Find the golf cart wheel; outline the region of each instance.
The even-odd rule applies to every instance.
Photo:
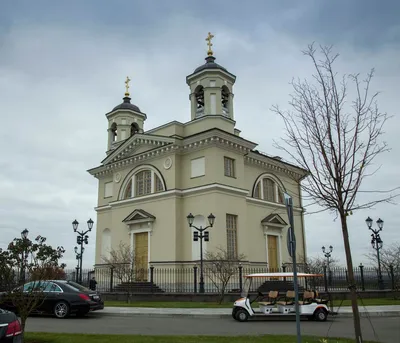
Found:
[[[327,311],[323,309],[319,308],[321,309],[317,309],[314,313],[314,317],[316,321],[326,321],[327,319]]]
[[[54,315],[58,318],[63,319],[68,317],[70,312],[70,308],[68,303],[64,301],[60,301],[56,303],[53,310]]]
[[[247,311],[243,309],[240,309],[236,311],[236,320],[241,321],[239,322],[244,322],[248,320],[249,316],[248,312]]]

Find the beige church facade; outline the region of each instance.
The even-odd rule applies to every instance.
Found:
[[[212,251],[219,247],[227,251],[230,256],[245,255],[245,264],[278,268],[284,263],[290,262],[286,242],[288,220],[283,198],[284,191],[292,196],[294,207],[294,222],[297,241],[297,254],[304,257],[306,249],[300,182],[306,175],[305,171],[282,161],[279,157],[271,157],[256,150],[257,144],[241,136],[241,132],[235,127],[233,93],[236,77],[216,62],[210,48],[205,62],[186,78],[189,89],[191,108],[190,120],[185,123],[173,121],[151,130],[145,130],[146,114],[131,102],[127,88],[123,102],[106,115],[108,122],[108,144],[106,156],[99,166],[88,171],[99,180],[98,192],[95,264],[102,265],[112,249],[117,249],[121,241],[129,245],[134,253],[137,263],[146,268],[151,265],[158,266],[174,266],[193,265],[200,257],[199,242],[192,241],[194,229],[189,227],[187,217],[190,212],[195,216],[194,226],[208,226],[208,216],[211,212],[215,217],[215,223],[209,230],[210,240],[204,243],[204,251]]]

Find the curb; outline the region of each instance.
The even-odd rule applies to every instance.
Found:
[[[170,317],[183,318],[181,317],[190,318],[232,318],[232,314],[219,314],[179,313],[140,313],[118,312],[104,312],[96,311],[96,313],[90,313],[90,316],[105,317],[152,317],[165,318]],[[370,317],[400,317],[400,311],[390,311],[382,312],[373,311],[369,312],[360,312],[360,317],[364,318],[369,316]],[[340,313],[336,315],[331,315],[327,318],[335,318],[333,319],[342,318],[352,318],[353,314],[350,312],[346,313]]]

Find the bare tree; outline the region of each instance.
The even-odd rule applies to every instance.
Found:
[[[400,290],[400,242],[395,242],[386,247],[382,248],[380,251],[380,262],[383,269],[388,275],[390,279],[393,277],[393,281],[396,290]],[[378,263],[376,250],[369,252],[366,256],[373,264],[378,269]],[[393,276],[391,274],[391,269],[393,269]]]
[[[378,169],[368,172],[375,157],[389,150],[386,143],[379,141],[383,134],[383,126],[388,118],[388,114],[380,112],[377,103],[377,93],[370,94],[370,84],[374,73],[373,69],[362,82],[358,75],[338,76],[333,67],[338,55],[332,53],[331,47],[320,47],[321,61],[317,56],[316,50],[312,44],[302,53],[310,58],[315,70],[313,82],[297,80],[291,82],[293,89],[290,102],[291,110],[282,110],[277,106],[273,106],[273,111],[282,117],[285,125],[285,136],[280,143],[275,143],[276,147],[287,153],[296,164],[309,171],[309,175],[301,185],[302,189],[313,203],[322,207],[322,211],[330,211],[340,218],[346,256],[356,338],[358,343],[362,343],[362,338],[351,252],[348,234],[347,216],[356,210],[369,208],[379,203],[390,202],[397,195],[391,194],[396,188],[389,191],[383,197],[363,203],[359,201],[357,195],[362,192],[374,193],[373,189],[361,191],[360,187],[367,177],[375,173]],[[347,101],[349,81],[353,88],[355,96],[350,105]]]
[[[47,285],[45,281],[54,275],[49,271],[56,271],[58,273],[65,268],[65,264],[59,264],[59,261],[62,257],[65,251],[62,247],[53,248],[52,246],[45,244],[46,238],[37,236],[34,242],[27,238],[16,238],[8,245],[8,249],[0,252],[0,271],[6,273],[2,275],[2,281],[5,285],[7,289],[0,295],[0,303],[2,307],[9,308],[16,311],[19,315],[21,323],[21,327],[24,335],[25,326],[27,318],[34,310],[40,306],[45,299],[45,295],[44,291]],[[14,272],[19,268],[19,273]]]
[[[241,254],[233,258],[229,252],[224,248],[218,247],[215,252],[206,252],[205,256],[206,264],[205,273],[212,282],[216,288],[218,292],[219,296],[219,305],[223,302],[228,284],[231,279],[234,275],[238,275],[239,267],[240,262],[244,260],[245,256]]]
[[[113,270],[113,275],[119,280],[121,284],[125,284],[127,286],[123,289],[127,292],[127,302],[131,302],[131,292],[132,284],[138,277],[141,278],[143,274],[148,272],[144,268],[140,268],[140,265],[135,257],[135,253],[134,252],[129,245],[121,241],[119,244],[117,249],[111,249],[108,256],[102,256],[103,261],[109,265]]]

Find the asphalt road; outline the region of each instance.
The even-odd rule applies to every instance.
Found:
[[[62,320],[50,317],[30,317],[27,322],[26,331],[33,332],[83,333],[104,334],[130,334],[153,335],[225,335],[223,336],[274,334],[296,334],[295,321],[279,321],[265,320],[240,323],[228,318],[203,318],[167,317],[150,317],[106,316],[99,313],[94,313],[85,318],[77,318],[73,317]],[[363,334],[364,339],[390,343],[400,343],[400,317],[375,317],[370,319],[378,337],[375,336],[371,325],[367,319],[362,319]],[[353,338],[353,323],[351,318],[337,318],[322,322],[301,321],[302,334],[307,335],[337,337]]]

